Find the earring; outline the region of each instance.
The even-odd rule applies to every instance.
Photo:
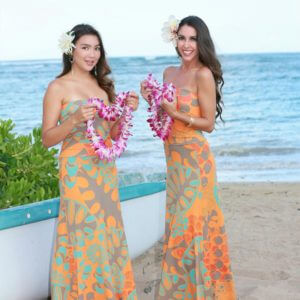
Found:
[[[72,55],[69,59],[69,60],[72,65],[74,61]]]
[[[94,71],[94,75],[97,76],[97,70],[95,66]]]

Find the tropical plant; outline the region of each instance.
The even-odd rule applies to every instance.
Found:
[[[46,149],[42,144],[41,137],[41,128],[37,128],[33,129],[32,134],[26,135],[17,135],[12,132],[14,125],[12,120],[0,120],[0,209],[7,208],[13,206],[25,204],[59,196],[58,173],[58,162],[56,156],[58,150],[54,148],[50,149]]]

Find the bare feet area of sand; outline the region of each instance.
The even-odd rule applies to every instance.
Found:
[[[300,182],[293,183],[220,183],[220,196],[225,219],[226,229],[229,239],[229,245],[232,269],[234,275],[237,294],[239,300],[300,300]],[[153,300],[159,283],[162,257],[162,241],[159,241],[151,248],[133,261],[139,299],[144,300]]]

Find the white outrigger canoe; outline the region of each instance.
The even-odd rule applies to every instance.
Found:
[[[56,198],[21,206],[0,210],[0,299],[11,300],[36,300],[47,299],[50,294],[50,270],[53,245],[55,234],[55,229],[59,208],[59,198]],[[131,258],[135,258],[149,248],[162,237],[164,230],[165,208],[165,182],[157,182],[155,183],[145,183],[119,188],[120,194],[122,213],[129,250]]]

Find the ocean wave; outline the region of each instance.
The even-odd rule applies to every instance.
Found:
[[[45,64],[51,64],[51,65],[55,64],[59,65],[60,63],[60,59],[42,59],[40,60],[16,60],[0,61],[0,66],[7,67],[12,67],[16,66],[20,67],[25,66],[31,66]]]
[[[295,154],[300,156],[300,148],[284,147],[270,148],[272,147],[250,147],[246,148],[240,147],[230,147],[228,148],[212,147],[213,152],[216,157],[237,157],[260,156],[268,156],[273,155],[278,156]],[[122,155],[122,157],[147,157],[147,155],[153,155],[153,148],[145,149],[139,148],[134,150],[128,148]]]
[[[221,157],[228,156],[235,157],[258,156],[281,155],[300,154],[300,148],[284,147],[270,148],[272,147],[250,147],[246,148],[240,147],[219,148],[212,147],[213,152],[215,156],[219,156]],[[152,153],[153,155],[153,148],[143,149],[139,148],[134,150],[132,149],[127,149],[122,155],[122,157],[129,157],[146,156]]]
[[[144,56],[144,59],[147,61],[151,61],[156,59],[158,57],[154,56]]]
[[[154,172],[150,173],[140,172],[131,172],[125,173],[119,172],[118,178],[119,182],[119,186],[125,186],[142,183],[147,182],[156,182],[165,181],[166,179],[166,173],[164,172]]]
[[[244,156],[259,155],[263,156],[268,155],[285,155],[299,153],[300,155],[300,148],[286,147],[278,147],[274,148],[268,147],[257,147],[241,148],[237,148],[239,147],[234,148],[230,148],[214,149],[214,152],[216,156],[237,156],[239,157]]]
[[[122,155],[123,159],[125,157],[129,157],[144,156],[146,154],[148,154],[152,152],[153,151],[145,150],[135,150],[125,149],[127,150],[123,152]]]

